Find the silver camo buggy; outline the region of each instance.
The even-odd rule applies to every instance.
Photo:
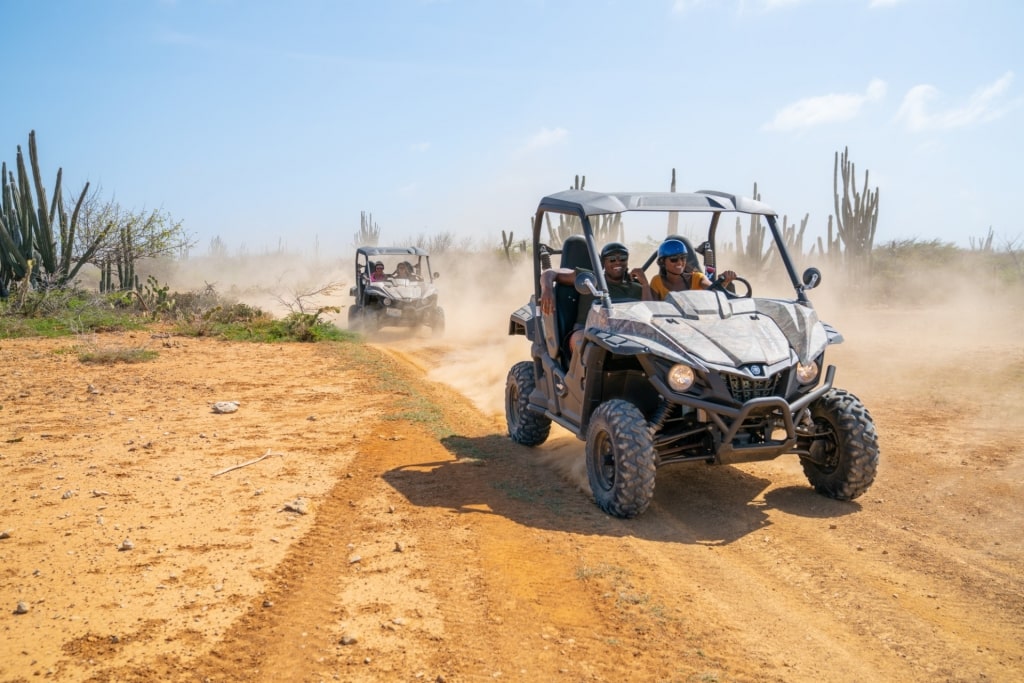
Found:
[[[833,386],[836,368],[824,365],[827,346],[843,342],[840,333],[819,319],[806,294],[822,280],[819,270],[809,267],[799,278],[772,208],[758,201],[712,191],[689,193],[602,193],[571,189],[541,199],[533,225],[534,297],[510,316],[509,335],[523,335],[531,344],[531,360],[515,363],[508,375],[505,394],[507,433],[518,443],[536,447],[548,438],[552,421],[585,441],[588,477],[596,503],[609,514],[629,518],[645,512],[654,495],[656,468],[673,463],[731,464],[773,459],[783,454],[796,454],[811,485],[824,496],[847,501],[863,494],[874,481],[879,455],[877,435],[870,413],[855,395]],[[611,303],[592,224],[620,214],[651,216],[646,212],[662,212],[657,225],[663,233],[670,218],[692,222],[703,216],[691,236],[673,235],[688,245],[687,258],[715,282],[712,288],[670,293],[665,301]],[[715,280],[715,236],[722,214],[754,216],[768,225],[776,284],[781,282],[783,296],[755,298],[749,281],[739,277],[739,294]],[[549,315],[539,312],[540,272],[550,266],[579,269],[574,288],[555,284],[555,311]],[[594,302],[586,318],[585,339],[576,354],[570,355],[568,341],[582,298]],[[542,242],[542,228],[553,221],[574,225],[576,232],[555,249]],[[643,265],[646,271],[656,257],[656,251]]]
[[[348,308],[348,325],[350,329],[374,331],[384,327],[403,327],[414,328],[421,325],[429,327],[434,335],[443,334],[445,327],[445,312],[438,304],[438,293],[434,282],[440,275],[431,270],[429,253],[417,247],[377,247],[363,246],[356,249],[355,268],[355,284],[349,291],[355,302]],[[374,269],[379,263],[383,268]]]

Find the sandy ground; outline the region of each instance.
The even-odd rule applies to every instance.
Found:
[[[371,345],[254,345],[136,333],[58,340],[0,340],[0,474],[0,681],[81,681],[1024,681],[1024,460],[1020,406],[1024,398],[1024,316],[965,305],[956,310],[871,310],[825,316],[848,337],[827,359],[839,367],[837,385],[855,392],[872,410],[883,454],[877,481],[866,495],[851,504],[826,500],[809,489],[795,457],[735,467],[680,465],[659,470],[655,502],[642,518],[626,521],[605,516],[590,501],[582,475],[582,443],[560,431],[538,450],[514,446],[506,437],[501,407],[505,372],[528,352],[523,339],[474,335],[451,328],[445,338],[386,336]],[[152,348],[159,358],[136,365],[83,366],[75,351],[83,346]],[[214,413],[217,401],[239,401],[237,413]]]

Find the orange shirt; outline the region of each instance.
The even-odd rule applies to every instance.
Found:
[[[653,277],[650,282],[650,286],[652,293],[657,300],[664,300],[670,292],[670,291],[659,273]],[[690,285],[687,289],[699,290],[703,288],[702,284],[704,277],[700,271],[695,270],[690,273]]]

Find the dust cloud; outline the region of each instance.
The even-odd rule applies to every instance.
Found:
[[[983,428],[1000,419],[1024,427],[1024,419],[1011,410],[984,411],[1006,376],[1017,382],[1024,378],[1024,298],[1018,288],[1005,288],[992,281],[981,281],[960,270],[924,268],[900,273],[899,283],[875,283],[870,296],[861,288],[853,289],[841,274],[826,272],[822,284],[809,295],[820,318],[840,331],[846,341],[827,350],[825,363],[837,365],[836,385],[863,398],[873,396],[918,401],[929,392],[953,391],[977,396],[979,409],[974,426]],[[429,330],[383,330],[367,342],[391,347],[421,364],[429,380],[449,385],[494,419],[498,429],[504,430],[504,389],[508,371],[515,362],[529,359],[529,343],[524,337],[508,335],[509,315],[533,295],[532,263],[526,260],[513,265],[496,252],[431,257],[441,304],[446,314],[446,332],[434,337]],[[200,259],[180,263],[169,279],[178,289],[199,289],[212,283],[217,291],[280,316],[292,310],[301,296],[305,310],[334,305],[340,313],[327,316],[344,329],[355,267],[350,258],[326,262],[274,255],[214,263]],[[538,457],[584,492],[588,492],[583,443],[554,424],[551,438],[536,451]],[[316,297],[301,294],[327,286],[333,285]],[[754,294],[762,294],[755,280]]]

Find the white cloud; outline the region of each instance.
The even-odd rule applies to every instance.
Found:
[[[568,135],[568,131],[561,127],[552,129],[544,128],[539,132],[533,135],[527,142],[525,146],[525,150],[535,150],[550,147],[559,144],[565,140]]]
[[[983,86],[974,92],[963,105],[937,111],[930,110],[929,104],[940,97],[941,93],[936,87],[927,84],[915,86],[907,92],[895,117],[896,121],[903,123],[908,130],[915,132],[934,130],[946,130],[990,122],[1001,117],[1014,108],[1022,104],[1021,97],[1006,102],[1005,97],[1013,81],[1014,72],[1008,72],[992,83]]]
[[[874,79],[868,85],[865,93],[841,93],[810,97],[798,101],[786,106],[777,112],[773,120],[761,126],[763,130],[784,131],[794,130],[812,126],[851,120],[859,115],[864,104],[882,99],[886,92],[886,83],[879,79]]]

